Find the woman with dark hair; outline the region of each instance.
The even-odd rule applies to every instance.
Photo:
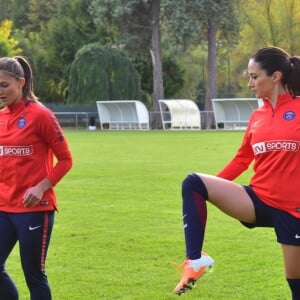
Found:
[[[66,140],[62,130],[54,114],[39,102],[33,91],[33,80],[31,67],[27,60],[21,56],[10,58],[0,58],[0,101],[3,107],[0,111],[0,256],[0,298],[7,300],[18,300],[17,288],[5,268],[6,260],[18,241],[19,245],[21,262],[26,282],[30,292],[30,300],[51,300],[51,294],[45,270],[46,256],[54,220],[54,213],[57,209],[57,202],[54,187],[72,167],[72,157]]]
[[[256,96],[264,101],[263,106],[255,110],[252,114],[241,145],[236,154],[226,167],[215,176],[198,173],[193,173],[187,176],[182,185],[183,211],[183,217],[186,246],[186,258],[183,269],[183,276],[173,292],[179,295],[190,289],[197,279],[214,263],[213,259],[202,251],[207,214],[206,201],[210,202],[228,215],[238,220],[245,226],[249,228],[260,227],[273,227],[277,236],[277,240],[281,245],[285,267],[285,275],[291,290],[293,300],[300,300],[300,200],[298,187],[300,183],[300,97],[300,58],[295,56],[290,57],[288,53],[278,47],[267,47],[257,51],[249,60],[248,69],[249,79],[248,86]],[[249,184],[245,187],[232,181],[246,170],[253,161],[254,174]]]

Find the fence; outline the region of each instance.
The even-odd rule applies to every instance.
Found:
[[[97,113],[83,112],[54,112],[59,122],[62,127],[69,127],[78,129],[81,128],[85,128],[87,129],[91,127],[99,127],[99,119],[97,115]]]
[[[58,120],[62,127],[66,127],[78,129],[88,129],[92,127],[96,127],[96,128],[100,129],[101,127],[99,119],[97,112],[54,112]],[[215,117],[213,111],[200,111],[201,117],[201,129],[208,129],[208,123],[210,119]],[[149,112],[149,118],[151,126],[150,126],[153,130],[153,121],[155,117],[161,118],[161,112]],[[117,129],[119,128],[114,128]]]

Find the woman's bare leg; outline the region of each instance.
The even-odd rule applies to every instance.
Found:
[[[230,181],[214,176],[204,174],[196,173],[201,178],[205,185],[208,193],[208,201],[212,203],[222,211],[228,215],[236,219],[249,223],[255,223],[255,212],[253,203],[249,196],[245,190],[241,185],[234,182]]]
[[[299,300],[300,298],[300,246],[298,246],[282,244],[282,248],[284,260],[286,277],[292,293],[292,299],[295,300]]]
[[[289,245],[281,244],[282,248],[285,266],[285,269],[286,277],[291,279],[295,278],[299,278],[300,280],[300,246]]]

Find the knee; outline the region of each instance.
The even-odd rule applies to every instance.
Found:
[[[200,177],[200,176],[195,173],[191,173],[183,180],[182,185],[182,190],[183,194],[185,191],[194,191],[202,195],[204,199],[208,199],[208,194],[207,189],[204,183]]]
[[[186,178],[183,180],[182,185],[183,188],[188,187],[195,187],[199,184],[199,180],[200,182],[202,181],[199,176],[195,173],[192,173],[188,174]]]

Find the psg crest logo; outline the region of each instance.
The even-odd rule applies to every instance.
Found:
[[[17,127],[20,129],[24,128],[25,127],[27,122],[25,118],[23,117],[25,116],[21,116],[19,120],[18,121]]]
[[[294,120],[296,116],[295,112],[291,111],[288,111],[284,113],[283,116],[284,120],[289,121]]]

